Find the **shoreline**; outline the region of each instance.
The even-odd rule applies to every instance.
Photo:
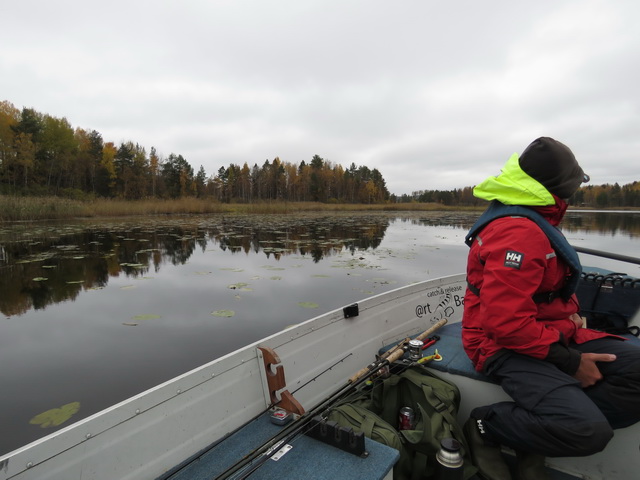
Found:
[[[0,224],[12,222],[88,218],[199,214],[291,214],[309,212],[369,212],[410,211],[414,212],[427,211],[482,211],[487,207],[484,202],[477,206],[449,206],[437,203],[417,203],[350,204],[338,203],[302,202],[278,201],[247,203],[222,203],[215,201],[190,197],[177,199],[163,200],[154,199],[134,200],[101,199],[85,201],[53,197],[20,197],[0,195]],[[610,212],[634,212],[640,209],[632,207],[600,208],[570,206],[569,212],[595,211]]]

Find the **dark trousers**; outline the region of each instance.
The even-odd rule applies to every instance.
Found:
[[[482,420],[487,439],[517,450],[533,452],[548,456],[585,456],[601,451],[613,436],[613,429],[626,427],[640,420],[640,347],[637,342],[606,338],[570,346],[584,353],[607,353],[617,355],[615,362],[597,364],[605,378],[594,386],[583,389],[577,380],[561,371],[551,363],[511,352],[507,353],[489,366],[487,374],[497,381],[513,400],[475,409],[470,416]]]

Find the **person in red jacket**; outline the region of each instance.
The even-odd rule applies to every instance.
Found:
[[[497,177],[490,177],[474,188],[474,196],[492,202],[466,237],[470,249],[467,266],[467,290],[465,294],[462,335],[464,349],[476,368],[500,384],[513,400],[474,409],[465,427],[474,461],[483,477],[490,480],[511,480],[510,472],[500,453],[501,444],[517,452],[517,469],[520,480],[543,480],[548,477],[543,465],[545,456],[585,456],[601,451],[613,436],[613,429],[628,426],[640,420],[640,348],[621,338],[585,328],[575,292],[581,269],[577,254],[557,228],[567,209],[567,201],[587,178],[568,146],[548,137],[541,137],[532,142],[521,155],[513,154]]]

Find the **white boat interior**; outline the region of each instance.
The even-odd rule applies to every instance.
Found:
[[[346,379],[374,360],[377,352],[405,338],[417,335],[442,319],[449,322],[437,332],[441,340],[424,352],[427,356],[437,348],[444,361],[429,363],[443,377],[458,385],[463,396],[458,420],[463,424],[473,407],[507,399],[502,389],[474,371],[460,344],[460,326],[466,282],[463,273],[402,287],[316,317],[261,340],[193,370],[12,452],[0,458],[0,480],[19,479],[48,480],[101,479],[215,479],[243,456],[271,438],[281,428],[268,420],[273,398],[291,401],[307,411],[344,386]],[[340,478],[391,479],[397,451],[366,438],[367,458],[355,456],[303,435],[287,446],[281,445],[277,460],[270,457],[252,474],[251,478],[331,479]],[[585,458],[548,458],[548,465],[554,479],[628,480],[637,477],[640,466],[640,424],[618,431],[604,452]],[[633,289],[637,299],[640,287],[637,282],[620,287]],[[640,326],[640,314],[636,314],[631,324]]]

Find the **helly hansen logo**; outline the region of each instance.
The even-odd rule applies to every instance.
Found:
[[[524,254],[519,252],[508,250],[505,256],[504,266],[517,269],[520,269],[521,267],[524,256]]]

